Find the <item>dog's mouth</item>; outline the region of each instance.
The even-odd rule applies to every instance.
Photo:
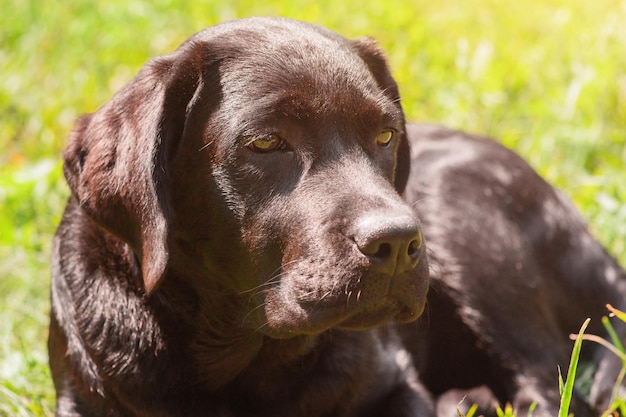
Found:
[[[400,302],[389,297],[388,296],[375,305],[368,306],[354,315],[341,322],[336,328],[350,330],[366,330],[380,326],[392,320],[403,322],[411,322],[421,315],[424,306],[418,305],[407,306]]]
[[[426,293],[425,289],[419,285],[415,285],[421,281],[410,280],[408,277],[404,279],[396,279],[390,282],[388,293],[384,295],[375,292],[368,297],[364,297],[363,302],[355,305],[351,314],[336,327],[341,328],[355,330],[365,330],[379,326],[391,320],[395,320],[401,322],[409,322],[418,318],[423,311],[425,305]]]
[[[263,325],[256,327],[268,336],[275,338],[287,338],[304,334],[318,334],[333,328],[348,330],[366,330],[378,327],[392,320],[405,323],[417,319],[423,311],[425,304],[428,280],[419,270],[388,280],[386,284],[380,285],[383,279],[379,277],[367,277],[375,284],[365,285],[355,290],[329,295],[318,299],[308,298],[304,300],[285,296],[284,292],[279,290],[265,298]]]

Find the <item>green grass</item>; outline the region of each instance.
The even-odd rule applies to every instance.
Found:
[[[569,413],[569,409],[573,395],[577,369],[583,342],[583,336],[588,325],[589,325],[590,319],[586,319],[581,328],[577,337],[576,338],[572,352],[566,380],[563,381],[561,372],[559,368],[559,386],[561,399],[558,417],[568,417]]]
[[[253,15],[283,15],[322,24],[348,37],[374,36],[387,51],[392,69],[399,83],[409,119],[433,121],[496,137],[525,156],[538,171],[571,196],[591,224],[592,231],[626,265],[626,133],[626,3],[613,0],[586,1],[529,0],[522,2],[487,0],[391,0],[376,2],[321,0],[240,1],[110,0],[106,2],[29,0],[0,0],[0,187],[0,416],[50,416],[54,397],[46,362],[46,347],[50,241],[68,193],[60,172],[60,153],[76,116],[98,109],[150,57],[170,51],[192,33],[222,20]]]

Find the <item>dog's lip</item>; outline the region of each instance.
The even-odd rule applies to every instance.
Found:
[[[259,327],[268,337],[283,339],[306,334],[310,335],[319,334],[332,328],[347,330],[367,330],[375,328],[395,319],[403,322],[417,318],[421,312],[421,307],[411,306],[406,306],[400,301],[390,296],[386,296],[373,303],[362,303],[355,305],[351,308],[346,308],[345,304],[326,305],[325,308],[302,308],[303,314],[298,317],[292,317],[286,321],[270,321],[264,326]]]
[[[337,327],[340,328],[354,330],[365,330],[378,327],[392,320],[396,320],[400,322],[405,323],[413,321],[419,317],[423,311],[424,307],[423,303],[407,305],[393,297],[387,296],[374,305],[368,306],[352,315],[340,323]]]
[[[398,302],[387,297],[386,297],[374,306],[370,306],[357,312],[341,322],[337,327],[337,328],[349,330],[365,330],[377,327],[393,319],[398,313],[401,308]]]
[[[333,294],[327,293],[325,297],[314,297],[298,298],[284,297],[289,292],[273,291],[264,294],[271,296],[263,300],[265,314],[261,318],[264,324],[255,327],[269,337],[280,338],[287,338],[302,334],[318,334],[333,328],[356,330],[365,330],[374,328],[394,320],[405,323],[417,319],[425,308],[428,280],[411,278],[410,274],[404,274],[386,283],[382,282],[390,277],[371,276],[361,285],[353,287],[350,291],[337,292]]]
[[[402,323],[408,323],[413,321],[420,317],[424,310],[425,303],[420,305],[413,308],[407,307],[403,308],[395,317],[396,320]]]
[[[374,329],[394,320],[402,323],[406,323],[416,320],[421,314],[424,307],[410,307],[390,298],[386,298],[375,307],[364,308],[347,315],[345,309],[329,309],[323,312],[322,316],[310,317],[304,320],[289,320],[288,322],[270,323],[258,327],[257,330],[269,337],[275,339],[288,339],[302,335],[317,335],[334,328],[342,330],[359,331]]]

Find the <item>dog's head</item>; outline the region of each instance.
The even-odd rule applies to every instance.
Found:
[[[80,120],[65,151],[65,173],[75,198],[91,218],[129,244],[140,261],[146,292],[155,292],[164,279],[185,279],[203,298],[228,297],[237,301],[241,323],[270,336],[279,337],[320,332],[331,327],[366,329],[393,318],[405,321],[416,318],[422,311],[427,285],[427,264],[417,219],[400,197],[409,175],[409,154],[398,90],[379,48],[370,40],[349,41],[325,29],[305,23],[277,18],[243,20],[217,25],[193,36],[172,54],[153,60],[101,110]]]

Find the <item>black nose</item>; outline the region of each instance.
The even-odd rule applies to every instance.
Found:
[[[359,219],[356,224],[354,239],[360,251],[370,259],[373,270],[390,275],[394,275],[412,269],[417,265],[422,245],[422,235],[417,223],[412,217],[405,215],[392,216],[381,214],[373,214]]]

